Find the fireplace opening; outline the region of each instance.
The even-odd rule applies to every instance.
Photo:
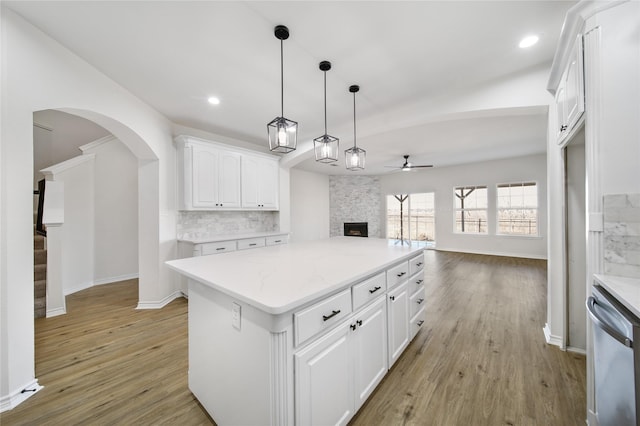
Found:
[[[368,237],[368,222],[354,222],[352,223],[344,223],[344,236]]]

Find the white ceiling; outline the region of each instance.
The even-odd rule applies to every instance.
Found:
[[[341,150],[353,144],[353,99],[347,87],[358,83],[362,89],[357,95],[358,146],[367,150],[367,174],[386,172],[385,164],[402,164],[402,154],[410,154],[413,163],[425,162],[437,166],[545,152],[546,108],[538,101],[529,104],[525,95],[518,107],[475,110],[458,101],[458,107],[439,114],[439,100],[463,95],[534,70],[548,72],[565,14],[575,1],[388,1],[252,2],[194,1],[102,1],[2,1],[8,6],[176,123],[266,146],[266,123],[280,115],[280,42],[272,35],[275,24],[288,25],[292,36],[284,42],[284,116],[299,122],[299,139],[303,148],[323,133],[322,74],[317,65],[322,60],[332,61],[333,69],[327,73],[328,133],[341,138]],[[308,154],[296,153],[299,168],[326,173],[345,173],[342,157],[338,167],[315,163]],[[528,33],[540,34],[540,43],[527,50],[517,48],[518,41]],[[214,94],[222,100],[219,106],[209,105],[205,100]],[[545,84],[522,90],[544,92]],[[511,95],[518,98],[518,88]]]

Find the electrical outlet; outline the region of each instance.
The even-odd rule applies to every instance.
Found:
[[[233,302],[232,307],[232,326],[235,328],[239,330],[241,329],[241,306],[237,303]]]

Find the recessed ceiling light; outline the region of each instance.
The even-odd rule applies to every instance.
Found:
[[[209,103],[213,105],[217,105],[220,104],[220,99],[216,97],[209,97],[208,100]]]
[[[539,38],[537,35],[530,35],[525,37],[520,41],[519,46],[521,48],[526,48],[530,47],[534,45],[538,42]]]

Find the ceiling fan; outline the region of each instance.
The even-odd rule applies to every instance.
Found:
[[[386,166],[384,167],[392,168],[403,171],[409,171],[413,169],[420,168],[429,168],[434,166],[432,165],[415,165],[411,163],[408,161],[409,155],[404,155],[405,163],[401,166]]]

